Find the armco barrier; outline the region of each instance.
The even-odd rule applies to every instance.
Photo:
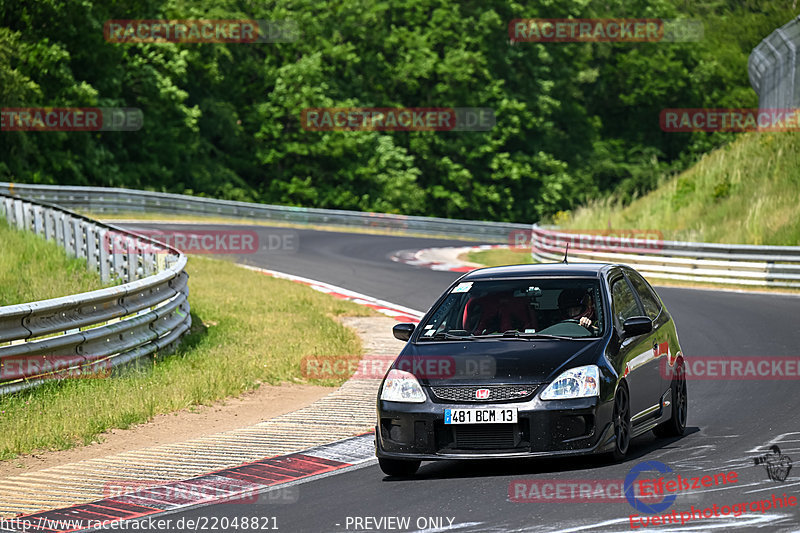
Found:
[[[570,243],[568,259],[575,262],[602,262],[627,264],[635,268],[648,278],[753,286],[788,287],[800,287],[800,246],[772,246],[742,245],[636,239],[615,243],[613,247],[597,246],[598,235],[582,234],[577,229],[570,233],[534,225],[530,241],[533,260],[548,262],[564,259],[566,244]]]
[[[116,227],[100,223],[52,205],[28,201],[0,194],[0,213],[13,227],[34,232],[58,243],[72,256],[85,259],[88,267],[97,271],[105,281],[120,280],[123,284],[90,292],[35,302],[0,307],[0,395],[39,385],[45,380],[68,376],[93,375],[152,353],[175,342],[191,325],[185,256],[176,249]]]
[[[507,243],[511,231],[530,230],[529,224],[500,223],[466,220],[455,220],[429,217],[283,206],[212,199],[185,195],[134,190],[121,188],[34,185],[0,182],[0,193],[10,194],[24,198],[45,201],[69,208],[85,209],[95,213],[112,212],[140,212],[244,218],[267,221],[338,226],[353,228],[377,228],[412,232],[431,235],[464,237],[485,242]]]
[[[219,200],[181,195],[116,188],[33,185],[0,182],[0,192],[26,198],[49,201],[64,206],[85,209],[95,212],[138,212],[195,214],[305,224],[319,224],[348,227],[393,229],[432,235],[444,235],[465,237],[485,242],[508,243],[521,233],[530,234],[533,258],[540,261],[559,261],[563,259],[565,241],[577,239],[574,233],[559,233],[553,229],[533,225],[447,219],[349,211],[301,208]],[[800,247],[739,245],[669,241],[659,241],[655,247],[652,242],[640,240],[640,246],[628,246],[626,250],[613,251],[572,247],[569,255],[572,260],[627,263],[639,269],[649,278],[753,286],[800,287]]]

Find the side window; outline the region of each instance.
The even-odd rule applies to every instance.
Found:
[[[611,289],[612,295],[612,312],[614,319],[618,326],[622,325],[626,319],[637,316],[641,314],[638,304],[628,284],[623,277],[613,282]]]
[[[627,274],[634,288],[638,294],[642,302],[646,315],[654,321],[660,313],[661,309],[661,305],[659,300],[652,290],[640,275],[634,272],[628,271]]]

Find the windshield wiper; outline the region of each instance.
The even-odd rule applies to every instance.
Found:
[[[571,340],[585,338],[587,337],[573,337],[539,333],[526,333],[515,330],[509,330],[499,334],[477,335],[476,338],[492,338],[525,340],[537,338],[564,340]]]
[[[520,337],[529,338],[542,338],[547,339],[568,340],[572,340],[590,338],[592,337],[576,337],[557,335],[537,333],[524,333],[519,335]]]
[[[431,337],[421,337],[420,340],[464,340],[487,339],[514,340],[548,339],[563,340],[577,340],[593,338],[595,337],[574,337],[537,333],[522,333],[517,330],[509,330],[501,334],[497,333],[480,335],[473,335],[461,330],[450,330],[465,334],[454,334],[450,332],[438,332]]]
[[[512,340],[529,340],[529,338],[526,334],[522,334],[516,330],[509,330],[501,334],[497,333],[472,336],[477,339],[489,339]]]

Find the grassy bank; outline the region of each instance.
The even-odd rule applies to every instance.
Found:
[[[555,220],[561,227],[577,229],[615,228],[659,229],[667,239],[750,244],[800,245],[800,133],[755,133],[742,134],[735,142],[708,154],[687,171],[666,180],[655,190],[625,206],[619,205],[613,198],[597,201]]]
[[[86,379],[47,384],[35,390],[0,398],[0,460],[39,450],[62,449],[92,442],[105,430],[146,422],[156,414],[172,412],[195,405],[207,404],[257,388],[260,383],[301,382],[300,359],[307,355],[361,354],[360,341],[355,334],[334,320],[334,316],[370,314],[366,308],[322,294],[302,285],[243,269],[227,261],[191,257],[187,268],[190,275],[190,297],[194,326],[175,354],[158,357],[138,370],[110,379]]]
[[[695,165],[679,175],[665,179],[657,189],[624,207],[612,197],[597,201],[569,213],[563,213],[553,221],[563,229],[582,229],[631,228],[660,231],[666,239],[749,244],[800,245],[800,133],[750,133],[741,135],[736,141],[705,156]],[[467,260],[491,266],[523,262],[524,254],[514,256],[515,252],[504,250],[490,250],[468,254]],[[702,288],[738,288],[727,284],[704,284],[658,280],[658,285],[675,285]],[[798,292],[790,289],[760,289],[770,292]]]
[[[0,219],[0,306],[4,306],[63,296],[102,288],[103,285],[96,274],[87,270],[85,261],[69,257],[64,250],[55,244],[33,234],[11,228],[4,219]]]

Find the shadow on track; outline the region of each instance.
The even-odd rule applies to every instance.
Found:
[[[619,463],[614,463],[607,454],[566,457],[547,457],[512,459],[447,460],[424,462],[419,471],[412,477],[406,478],[387,476],[383,477],[384,482],[490,477],[546,474],[612,468],[622,466],[625,471],[654,451],[668,449],[688,436],[701,430],[697,427],[687,427],[686,432],[682,437],[664,438],[655,438],[652,434],[641,436],[632,441],[629,451],[625,460]]]

